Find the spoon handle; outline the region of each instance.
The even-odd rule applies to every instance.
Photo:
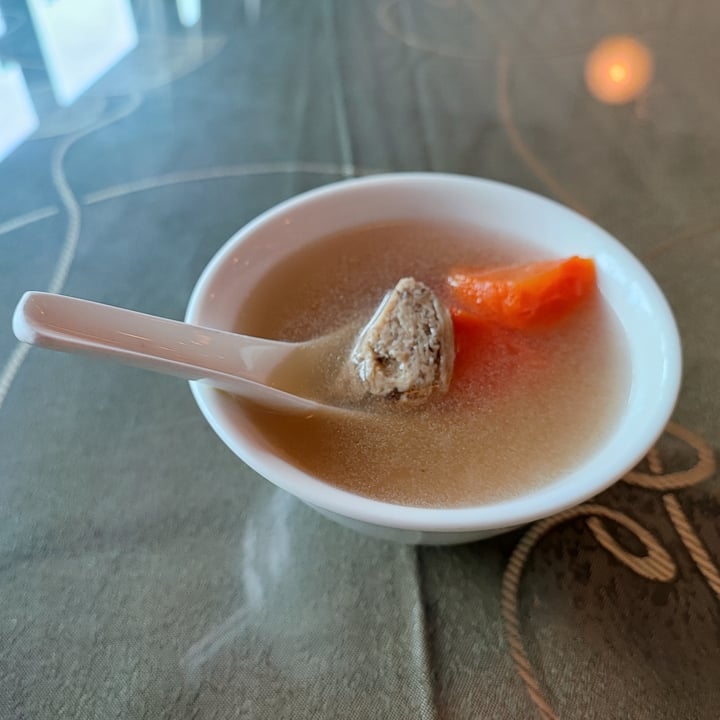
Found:
[[[287,405],[289,394],[264,386],[270,371],[294,349],[293,344],[262,339],[211,329],[80,299],[42,292],[28,292],[21,298],[13,317],[13,329],[17,338],[24,342],[60,351],[93,355],[187,379],[205,381],[216,387],[266,402],[269,395],[282,394],[281,404]]]

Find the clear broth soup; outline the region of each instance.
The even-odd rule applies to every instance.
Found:
[[[462,507],[506,500],[561,479],[603,442],[625,405],[630,383],[628,353],[621,325],[598,291],[558,324],[538,330],[496,332],[470,351],[471,363],[460,346],[450,392],[414,409],[368,403],[369,415],[344,418],[319,414],[311,417],[273,412],[240,400],[249,417],[278,455],[301,470],[341,489],[386,502],[423,507]],[[387,290],[407,275],[424,282],[446,300],[445,278],[452,267],[489,267],[547,259],[549,255],[526,243],[485,234],[475,226],[402,221],[360,227],[321,239],[282,262],[261,279],[238,315],[236,331],[281,340],[301,341],[326,334],[349,323],[363,324],[372,314]]]

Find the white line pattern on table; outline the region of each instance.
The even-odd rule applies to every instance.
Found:
[[[73,260],[80,234],[81,222],[81,207],[68,182],[63,166],[67,152],[78,140],[129,115],[138,108],[142,99],[138,96],[131,96],[126,106],[110,116],[87,128],[77,132],[61,140],[54,150],[51,162],[51,178],[67,214],[67,224],[64,242],[50,281],[47,290],[53,294],[62,290]],[[30,346],[18,344],[0,373],[0,409],[1,409],[11,385],[26,357]],[[41,218],[40,211],[36,211],[36,221]]]
[[[216,179],[290,173],[300,173],[343,176],[343,169],[337,165],[307,162],[269,163],[245,164],[226,166],[219,166],[179,171],[120,184],[89,193],[84,198],[84,203],[90,205],[147,190],[160,188],[172,185]],[[381,171],[368,170],[358,174],[371,174]]]
[[[60,212],[58,206],[48,206],[24,214],[11,219],[0,224],[0,236],[4,235],[36,222],[55,216]]]

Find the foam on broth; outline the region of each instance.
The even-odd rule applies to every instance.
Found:
[[[625,339],[619,323],[598,293],[560,323],[540,332],[492,336],[479,357],[480,372],[458,372],[449,393],[415,409],[378,407],[370,417],[346,418],[278,414],[244,402],[243,409],[280,456],[304,471],[343,489],[387,502],[417,506],[464,506],[504,500],[546,485],[574,467],[603,441],[626,401],[630,379]],[[238,315],[236,331],[277,339],[300,341],[325,334],[349,322],[366,322],[385,293],[403,276],[413,275],[443,295],[444,279],[450,268],[460,266],[488,267],[545,259],[549,257],[526,243],[484,235],[476,226],[399,222],[361,227],[319,240],[274,268],[261,279]]]

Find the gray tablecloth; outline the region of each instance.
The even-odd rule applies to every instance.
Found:
[[[201,22],[187,29],[178,22],[175,4],[133,3],[141,40],[136,49],[68,108],[55,105],[25,6],[2,1],[8,33],[0,39],[0,56],[21,63],[41,120],[37,133],[0,164],[0,717],[4,719],[427,718],[716,718],[720,713],[720,546],[718,485],[713,450],[720,441],[720,142],[719,47],[720,6],[710,1],[564,2],[453,0],[283,0],[204,3]],[[10,315],[23,290],[47,289],[180,319],[196,277],[233,231],[264,209],[300,191],[348,176],[410,169],[458,172],[503,180],[557,198],[603,224],[644,261],[672,303],[684,341],[685,377],[673,424],[639,469],[589,504],[496,539],[456,548],[414,548],[372,540],[334,525],[265,481],[233,457],[206,425],[183,382],[130,369],[19,346],[11,333]],[[585,62],[600,39],[629,34],[652,54],[655,76],[632,102],[612,106],[592,95],[585,79]],[[621,63],[613,82],[636,70]]]

